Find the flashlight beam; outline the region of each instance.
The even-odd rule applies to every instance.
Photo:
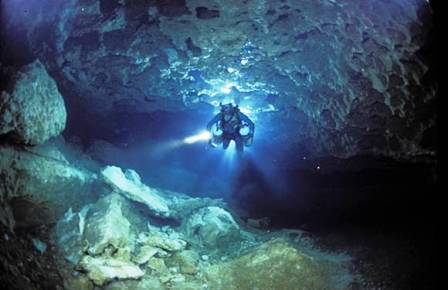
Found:
[[[206,141],[211,139],[211,133],[207,131],[205,131],[195,135],[184,138],[184,143],[188,144],[192,144],[201,141]]]

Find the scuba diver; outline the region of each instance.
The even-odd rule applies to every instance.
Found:
[[[233,139],[236,145],[237,152],[242,153],[245,146],[251,146],[253,139],[255,126],[253,122],[244,114],[240,110],[237,105],[235,106],[231,103],[224,105],[220,103],[221,110],[207,125],[207,130],[211,133],[212,137],[209,142],[209,143],[213,148],[222,143],[223,149],[227,149],[231,141]]]

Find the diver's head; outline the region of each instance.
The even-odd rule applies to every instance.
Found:
[[[232,103],[228,103],[226,104],[220,103],[221,112],[225,113],[228,112],[232,111],[234,108],[233,104]]]
[[[221,103],[220,102],[221,112],[226,120],[230,120],[233,115],[233,114],[239,110],[237,105],[234,106],[232,103],[223,104]]]

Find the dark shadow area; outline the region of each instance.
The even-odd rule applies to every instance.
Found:
[[[49,248],[45,253],[39,253],[33,243],[32,237],[37,237],[47,243],[50,238],[50,228],[45,226],[39,227],[18,229],[13,235],[0,223],[0,232],[2,240],[0,243],[0,269],[0,279],[2,289],[14,290],[33,289],[61,289],[63,284],[62,278],[59,273],[55,260],[56,260],[57,254],[53,248]]]
[[[359,270],[364,276],[392,289],[435,289],[436,274],[435,261],[437,256],[436,243],[437,216],[438,184],[436,168],[434,164],[420,163],[402,163],[390,160],[379,160],[368,156],[358,160],[333,160],[332,171],[326,171],[326,166],[321,166],[319,170],[282,170],[278,182],[284,185],[285,192],[273,192],[260,171],[249,166],[240,171],[231,201],[236,208],[243,208],[240,213],[247,218],[258,218],[269,217],[272,228],[298,228],[308,231],[317,237],[325,249],[349,252],[355,259]],[[366,263],[368,259],[380,267],[374,268]],[[353,169],[357,163],[360,169]]]

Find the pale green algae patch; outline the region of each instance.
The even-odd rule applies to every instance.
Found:
[[[234,289],[347,289],[352,279],[348,272],[340,267],[340,261],[335,261],[333,257],[320,257],[312,256],[303,251],[302,252],[282,238],[278,238],[270,241],[248,252],[248,253],[229,261],[213,265],[206,269],[206,275],[210,289],[225,289],[229,290]]]

